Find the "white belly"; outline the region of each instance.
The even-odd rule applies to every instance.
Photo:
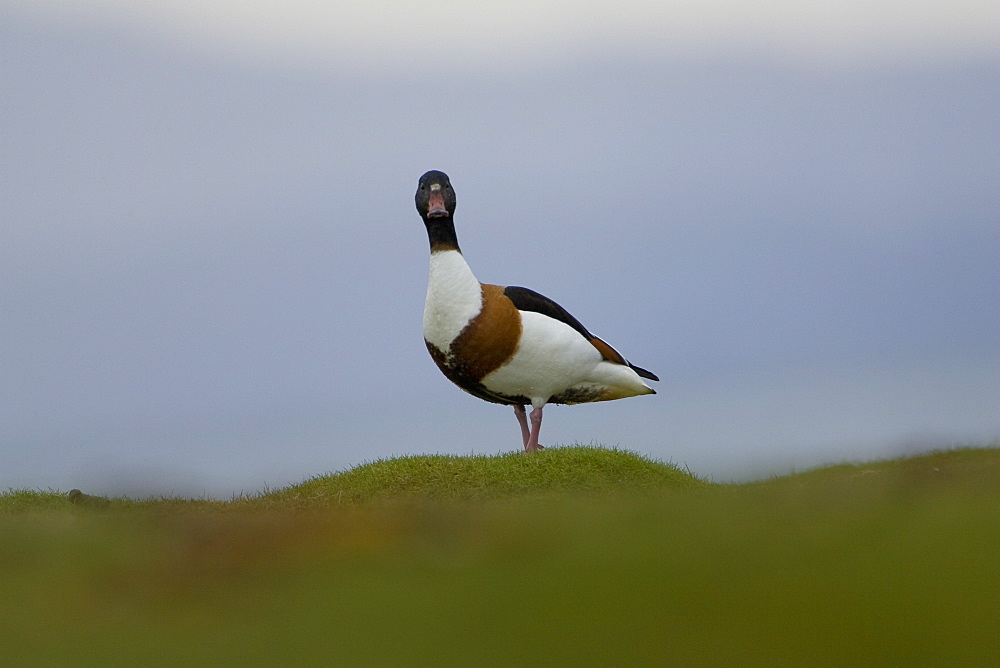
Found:
[[[537,406],[543,404],[551,397],[572,389],[593,389],[605,392],[604,399],[615,399],[653,392],[629,367],[606,361],[593,345],[571,327],[550,317],[535,312],[522,312],[522,335],[520,345],[510,361],[484,378],[482,383],[491,390],[510,396],[526,396]]]

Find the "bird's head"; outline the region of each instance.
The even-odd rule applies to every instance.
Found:
[[[453,215],[456,205],[456,197],[448,176],[442,172],[433,170],[427,172],[420,178],[415,197],[415,201],[418,212],[425,220],[439,218],[449,218]]]

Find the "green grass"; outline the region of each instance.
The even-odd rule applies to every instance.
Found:
[[[280,490],[226,501],[152,499],[73,504],[64,492],[12,491],[0,496],[0,648],[9,665],[331,664],[336,665],[993,665],[1000,648],[1000,448],[958,449],[913,458],[830,467],[747,485],[714,485],[671,466],[620,450],[574,447],[492,457],[403,457],[374,462]]]
[[[296,486],[268,495],[269,499],[300,506],[352,505],[399,499],[445,501],[485,501],[541,495],[628,493],[662,490],[686,489],[704,484],[691,474],[624,450],[582,446],[550,449],[537,458],[517,452],[494,456],[407,456],[367,463],[342,473],[317,477]]]

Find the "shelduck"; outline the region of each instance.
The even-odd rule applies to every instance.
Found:
[[[482,284],[477,280],[459,249],[454,223],[456,196],[447,174],[430,170],[420,178],[415,197],[416,207],[426,227],[430,244],[430,269],[423,321],[424,338],[430,355],[446,377],[467,392],[489,402],[512,406],[520,427],[525,453],[543,449],[538,440],[545,404],[569,404],[611,400],[656,393],[642,379],[659,380],[653,373],[634,365],[603,340],[590,333],[575,317],[549,298],[523,287]],[[531,404],[530,427],[525,407]]]

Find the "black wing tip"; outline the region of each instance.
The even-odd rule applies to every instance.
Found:
[[[630,364],[629,366],[641,377],[650,380],[659,382],[660,379],[653,373],[640,367]]]

